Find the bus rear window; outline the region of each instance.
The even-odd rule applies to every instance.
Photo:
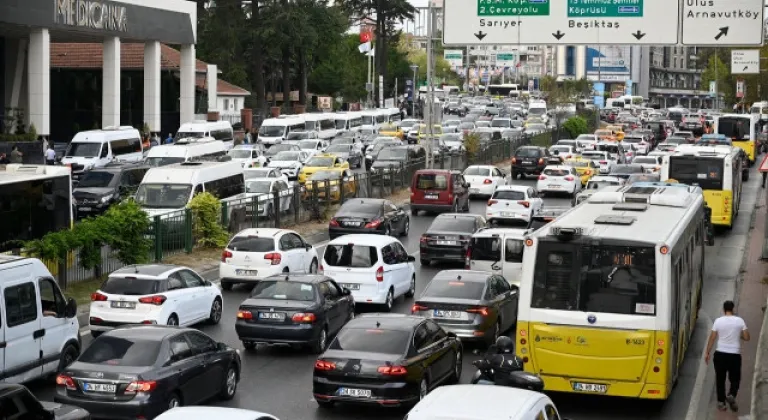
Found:
[[[669,171],[669,178],[685,184],[696,185],[705,190],[723,190],[723,171],[724,161],[721,159],[697,157],[683,157],[673,156],[670,158]]]

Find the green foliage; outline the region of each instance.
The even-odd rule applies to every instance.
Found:
[[[111,207],[101,219],[107,231],[113,234],[107,236],[106,241],[115,254],[117,259],[126,265],[143,263],[148,260],[152,241],[145,236],[150,227],[151,222],[147,215],[134,200],[127,200]]]
[[[480,151],[481,145],[481,141],[480,136],[476,133],[469,133],[464,136],[464,145],[466,152],[468,161],[473,162]]]
[[[735,81],[731,83],[730,71],[722,58],[718,55],[711,55],[708,59],[706,68],[702,71],[700,89],[705,91],[709,91],[709,85],[711,81],[716,81],[718,93],[725,99],[727,103],[732,103],[736,102],[735,93]]]
[[[586,120],[580,116],[574,116],[565,121],[563,127],[569,134],[571,139],[576,139],[579,135],[588,133],[588,126]]]
[[[193,220],[193,231],[198,245],[204,248],[220,248],[226,246],[229,237],[227,231],[219,224],[219,217],[221,213],[222,204],[215,196],[206,192],[195,195],[188,206],[192,210]]]
[[[36,128],[33,123],[31,123],[28,131],[27,136],[33,139],[33,140],[37,140],[38,135],[37,134]]]
[[[36,131],[35,133],[17,134],[0,134],[0,142],[18,143],[19,142],[31,142],[37,140],[37,136]]]
[[[543,132],[545,133],[535,134],[531,140],[531,144],[536,146],[545,147],[549,148],[552,144],[552,132]]]

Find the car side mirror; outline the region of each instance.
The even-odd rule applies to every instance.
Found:
[[[407,260],[409,261],[407,262],[415,262],[416,260],[415,256],[409,255]]]
[[[77,314],[77,304],[75,299],[73,298],[68,298],[64,309],[64,314],[66,318],[74,318]]]
[[[342,295],[346,296],[350,296],[351,295],[351,291],[347,288],[342,288]]]
[[[312,249],[313,245],[309,244],[305,244],[305,249],[308,251]]]
[[[453,332],[449,331],[445,334],[450,338],[451,338],[455,339],[458,338],[457,334]]]
[[[225,343],[221,342],[217,342],[216,347],[216,349],[221,351],[226,350],[229,346]]]

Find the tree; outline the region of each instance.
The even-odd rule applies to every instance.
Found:
[[[707,66],[702,73],[700,90],[709,91],[709,86],[711,81],[715,81],[717,84],[717,90],[720,95],[725,98],[726,103],[734,103],[734,98],[734,87],[730,82],[731,79],[728,67],[718,55],[714,54],[709,56],[707,63]]]

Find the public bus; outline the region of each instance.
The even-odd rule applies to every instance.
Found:
[[[748,157],[750,166],[754,165],[757,154],[757,137],[760,131],[759,128],[760,114],[725,114],[716,119],[715,124],[715,133],[724,135],[732,140],[733,145],[744,150]]]
[[[705,201],[711,209],[711,223],[715,226],[723,226],[731,230],[735,219],[739,212],[743,179],[742,174],[742,160],[738,148],[725,145],[712,146],[680,145],[672,155],[663,157],[660,178],[662,182],[671,180],[686,184],[696,185],[702,188]]]
[[[545,227],[525,236],[516,338],[516,353],[525,361],[525,370],[541,376],[548,391],[662,400],[667,399],[680,373],[685,352],[689,344],[700,306],[704,272],[704,250],[706,234],[705,204],[702,194],[677,187],[629,187],[609,187],[595,193],[582,204],[573,208]]]
[[[496,84],[494,85],[488,85],[486,89],[486,94],[493,96],[499,96],[512,97],[516,98],[520,96],[521,89],[519,84]]]
[[[0,218],[3,222],[3,227],[0,231],[0,253],[21,249],[25,241],[40,239],[47,233],[72,228],[74,217],[71,172],[70,166],[56,166],[9,164],[3,168],[0,164]]]

